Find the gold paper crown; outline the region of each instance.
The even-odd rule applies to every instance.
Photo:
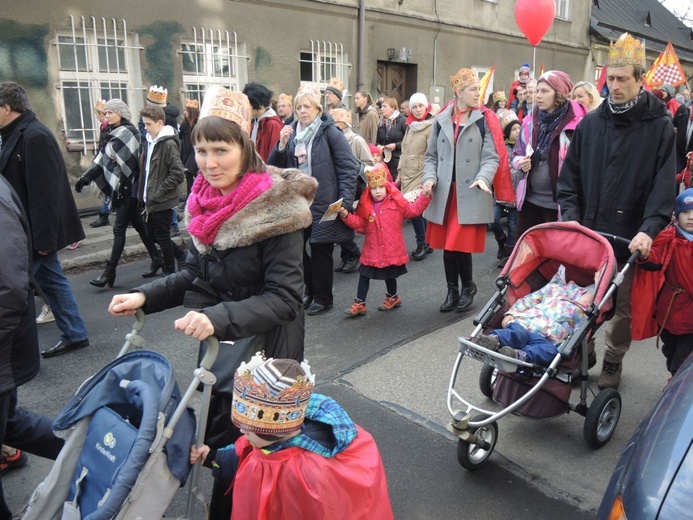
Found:
[[[309,402],[315,382],[315,378],[306,362],[301,362],[300,367],[305,376],[300,375],[295,378],[285,376],[277,366],[276,360],[266,359],[258,352],[248,363],[242,363],[235,373],[232,409],[232,421],[239,429],[255,433],[281,436],[299,430],[304,420]],[[299,364],[293,360],[280,360],[284,365]]]
[[[105,108],[106,100],[101,99],[101,100],[96,101],[94,109],[95,109],[95,111],[103,113]]]
[[[303,95],[307,95],[311,97],[319,106],[320,104],[321,96],[320,89],[317,87],[307,83],[305,84],[301,84],[299,88],[295,97],[297,99]]]
[[[352,125],[352,114],[349,110],[342,108],[338,108],[336,109],[331,109],[329,112],[335,123],[341,122],[346,124],[350,126]]]
[[[190,99],[186,98],[184,102],[186,108],[199,108],[199,101],[196,99]]]
[[[345,83],[338,78],[334,77],[329,80],[327,87],[331,87],[340,91],[341,92],[343,92]]]
[[[166,106],[167,98],[167,89],[156,85],[152,85],[149,89],[147,96],[147,102],[154,105],[162,107]]]
[[[643,44],[628,33],[623,33],[615,43],[610,43],[608,58],[608,65],[614,67],[621,67],[631,65],[638,67],[645,67],[645,50]]]
[[[278,97],[278,104],[283,104],[292,105],[293,100],[292,96],[287,94],[281,93]]]
[[[237,123],[246,134],[250,135],[251,105],[246,95],[239,91],[233,91],[217,85],[211,87],[205,92],[204,99],[200,112],[199,120],[209,116],[219,117]]]
[[[507,98],[504,91],[499,91],[495,93],[494,93],[492,98],[494,103],[498,101],[507,101]]]
[[[453,93],[467,86],[479,81],[478,75],[475,70],[464,68],[460,69],[456,75],[450,77],[450,81],[452,86]]]
[[[380,164],[378,164],[373,167],[366,168],[365,172],[369,188],[385,186],[388,180],[387,177],[387,173],[384,167]]]

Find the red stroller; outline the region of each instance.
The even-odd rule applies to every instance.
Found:
[[[613,316],[612,302],[625,274],[633,265],[639,254],[633,254],[622,271],[618,272],[611,242],[626,246],[630,241],[615,236],[599,234],[577,224],[556,222],[534,226],[521,237],[496,282],[497,291],[474,319],[475,329],[469,338],[459,338],[460,348],[452,373],[447,392],[447,407],[453,419],[448,429],[459,438],[457,454],[460,465],[471,470],[480,467],[492,453],[498,437],[497,421],[509,413],[537,419],[554,417],[573,411],[585,417],[583,432],[586,443],[597,449],[609,441],[619,420],[621,409],[621,396],[615,389],[605,389],[598,393],[588,407],[588,341],[601,324]],[[566,278],[586,286],[594,282],[597,273],[594,302],[587,310],[587,318],[558,348],[558,352],[549,366],[542,366],[510,358],[476,344],[473,340],[484,331],[499,328],[503,315],[515,301],[545,286],[562,264],[565,268]],[[472,405],[457,392],[456,383],[460,366],[465,355],[483,363],[479,381],[481,392],[503,406],[502,410],[495,412]],[[580,396],[578,402],[569,402],[573,383],[580,380]],[[452,408],[454,400],[465,406],[464,410]]]

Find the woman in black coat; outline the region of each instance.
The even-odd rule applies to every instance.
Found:
[[[302,312],[303,282],[302,259],[303,243],[302,230],[312,222],[310,207],[316,188],[316,181],[297,171],[268,170],[257,154],[248,134],[250,108],[246,97],[241,93],[219,88],[206,94],[205,101],[219,106],[208,109],[203,104],[201,117],[192,136],[201,175],[196,178],[186,209],[186,217],[192,241],[186,263],[186,269],[139,288],[135,292],[113,296],[108,312],[116,316],[131,316],[141,307],[147,314],[182,305],[193,309],[175,322],[175,328],[202,341],[213,334],[220,340],[252,342],[252,353],[263,349],[267,357],[302,360],[304,348],[304,317]],[[218,448],[232,443],[239,434],[231,423],[230,412],[232,397],[230,393],[213,393],[205,444]],[[214,518],[230,518],[219,505],[229,484],[222,482],[215,485],[213,497]],[[214,115],[205,116],[212,108]],[[218,379],[216,387],[223,383]]]
[[[389,150],[391,154],[391,158],[388,162],[388,167],[395,181],[398,173],[398,166],[401,155],[401,146],[406,130],[406,117],[397,110],[398,106],[396,98],[386,98],[383,102],[382,109],[383,115],[382,120],[378,129],[377,144],[383,154],[384,160]]]
[[[192,133],[199,117],[199,102],[195,99],[186,99],[185,104],[184,119],[180,126],[179,134],[181,142],[181,160],[185,169],[185,173],[187,188],[186,197],[190,195],[192,185],[198,170],[195,157],[195,151],[191,139]]]
[[[349,209],[353,207],[357,176],[361,165],[353,154],[347,140],[329,115],[323,113],[318,89],[303,86],[297,94],[294,103],[294,109],[298,120],[291,126],[284,126],[280,134],[280,139],[268,160],[269,164],[283,168],[292,167],[298,168],[318,181],[318,188],[312,207],[312,225],[305,235],[305,240],[310,243],[311,255],[304,251],[304,264],[306,291],[304,300],[307,315],[316,315],[329,310],[333,304],[332,286],[333,282],[333,251],[335,243],[341,243],[354,238],[354,232],[339,219],[320,223],[321,219],[330,205],[341,198],[343,206]]]

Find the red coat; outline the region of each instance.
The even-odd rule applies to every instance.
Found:
[[[265,163],[267,162],[269,155],[280,138],[280,131],[284,125],[278,116],[272,116],[260,119],[259,123],[254,121],[253,126],[258,123],[259,125],[256,142],[255,144],[256,150]]]
[[[693,334],[693,268],[693,243],[678,234],[675,227],[669,227],[662,231],[653,242],[650,255],[642,267],[636,270],[632,292],[632,336],[635,341],[656,335],[662,325],[674,335]],[[651,264],[659,264],[662,268],[655,271],[645,270]],[[683,291],[674,295],[677,288]]]
[[[382,460],[371,434],[358,427],[358,434],[345,450],[330,459],[298,447],[293,447],[267,454],[263,450],[253,447],[243,436],[235,443],[236,451],[240,459],[234,483],[232,520],[288,520],[319,519],[342,520],[392,520],[393,517]]]
[[[382,202],[377,213],[373,209],[373,203],[370,193],[370,189],[365,190],[360,199],[356,213],[348,215],[344,222],[358,233],[365,234],[365,240],[360,260],[363,265],[380,268],[407,264],[409,259],[402,230],[403,220],[421,216],[431,200],[430,196],[420,195],[415,202],[408,202],[393,183],[387,183],[387,190],[388,194]]]

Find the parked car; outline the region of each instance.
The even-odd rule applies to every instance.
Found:
[[[598,520],[660,520],[693,518],[693,356],[690,356],[671,380],[651,412],[641,423],[627,445],[613,473],[598,513]]]

